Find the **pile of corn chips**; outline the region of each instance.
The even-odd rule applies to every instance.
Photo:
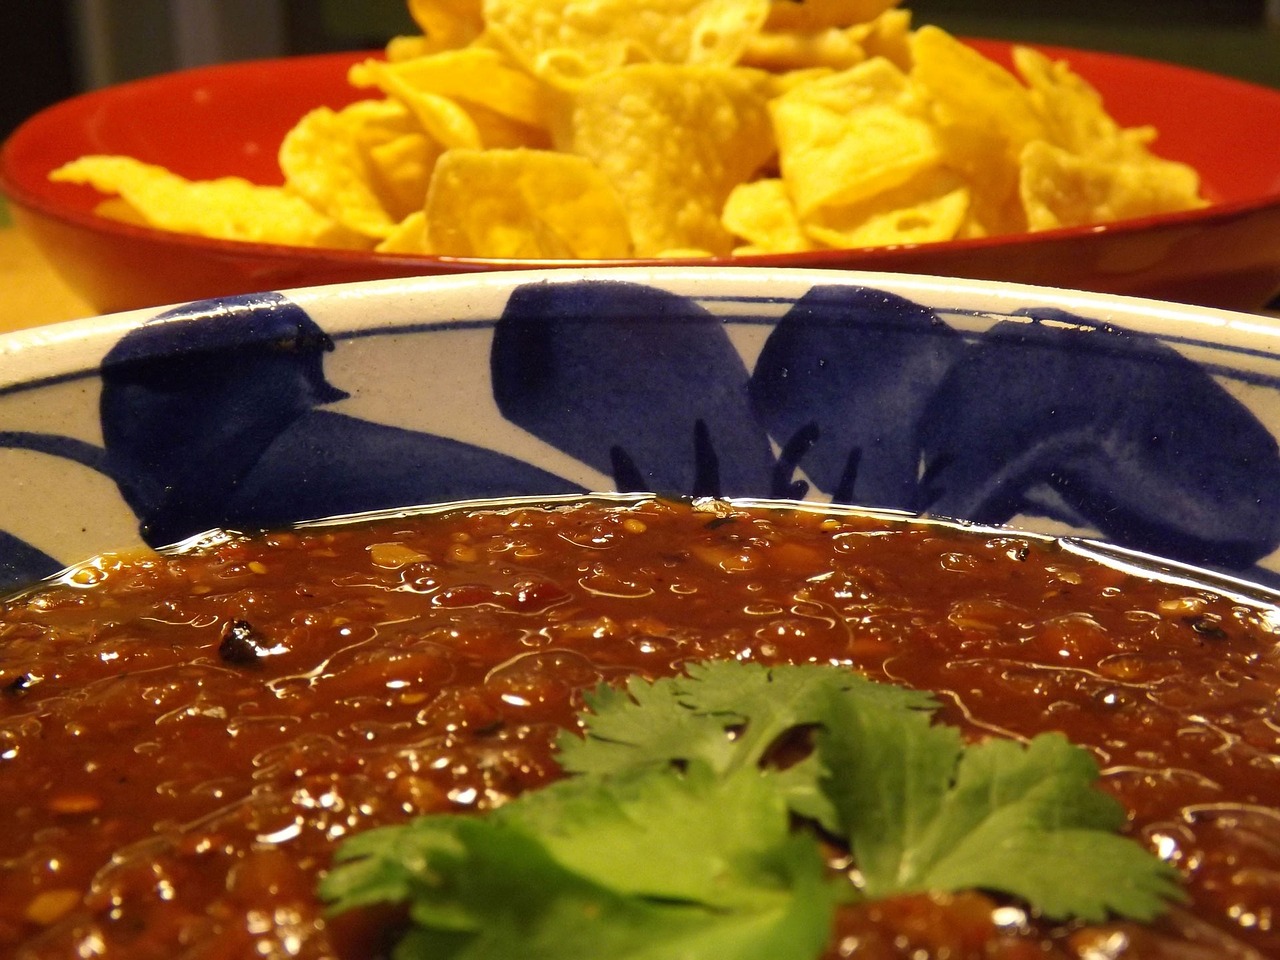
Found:
[[[384,56],[353,65],[348,80],[370,96],[342,109],[315,108],[287,134],[278,154],[284,186],[261,186],[233,177],[197,182],[124,156],[85,156],[52,172],[52,179],[91,185],[108,196],[100,213],[157,227],[228,239],[475,258],[590,259],[715,256],[923,243],[1088,224],[1203,206],[1196,171],[1151,153],[1152,128],[1123,129],[1107,113],[1098,93],[1067,66],[1026,47],[1015,49],[1015,75],[935,26],[914,27],[897,0],[408,0],[421,35],[392,39]]]

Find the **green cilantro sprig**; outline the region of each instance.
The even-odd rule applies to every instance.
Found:
[[[686,675],[649,682],[634,677],[623,689],[601,686],[587,698],[583,736],[565,731],[558,744],[567,778],[482,815],[443,814],[358,834],[343,844],[319,891],[336,912],[378,903],[404,904],[411,926],[396,950],[396,959],[539,960],[682,957],[691,960],[813,960],[827,943],[836,906],[843,900],[983,888],[1021,898],[1047,918],[1099,921],[1111,915],[1149,921],[1182,895],[1175,870],[1117,831],[1126,822],[1122,805],[1096,788],[1098,769],[1090,754],[1055,733],[1025,743],[995,739],[967,746],[955,728],[932,722],[937,703],[929,694],[864,679],[841,668],[709,662],[688,666]],[[856,867],[852,880],[827,869],[819,837],[845,842]]]

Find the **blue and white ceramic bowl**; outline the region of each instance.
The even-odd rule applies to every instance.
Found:
[[[109,316],[14,334],[0,340],[0,581],[18,585],[103,550],[172,543],[215,526],[252,527],[425,502],[608,490],[838,501],[1085,536],[1260,582],[1280,582],[1280,324],[1255,316],[1115,297],[981,282],[872,274],[715,268],[640,268],[485,274],[372,282],[261,294]]]

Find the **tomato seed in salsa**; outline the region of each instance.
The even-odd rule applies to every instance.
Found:
[[[1183,874],[1190,899],[1154,923],[1049,924],[1015,902],[982,892],[902,896],[841,908],[828,956],[894,960],[1280,957],[1280,617],[1268,606],[1105,564],[1042,538],[842,511],[642,499],[454,508],[257,534],[213,534],[173,554],[103,555],[7,603],[0,614],[0,910],[0,953],[18,958],[371,958],[384,956],[400,918],[374,908],[328,918],[314,891],[341,841],[360,831],[434,812],[484,811],[560,777],[553,744],[597,684],[673,675],[696,660],[829,664],[937,694],[944,720],[974,739],[1058,731],[1095,754],[1103,784],[1131,812],[1128,833]]]

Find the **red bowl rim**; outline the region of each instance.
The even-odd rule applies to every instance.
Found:
[[[798,266],[846,263],[855,257],[860,267],[890,266],[905,253],[958,252],[1055,243],[1101,234],[1121,236],[1157,229],[1172,229],[1230,221],[1255,211],[1280,205],[1280,175],[1274,190],[1251,198],[1209,203],[1206,207],[1097,224],[973,238],[855,248],[835,248],[810,251],[682,258],[538,259],[475,258],[302,246],[214,238],[127,223],[51,202],[13,173],[12,154],[33,127],[64,107],[112,96],[123,89],[164,84],[172,77],[216,77],[219,73],[268,68],[301,60],[345,62],[380,55],[380,51],[351,51],[243,61],[189,68],[85,92],[41,110],[20,124],[0,146],[0,190],[12,205],[32,214],[97,233],[240,258],[252,257],[275,261],[305,260],[348,265],[370,264],[421,273],[438,264],[442,272],[569,266],[664,266],[669,265]],[[991,53],[1025,44],[1055,57],[1083,56],[1097,60],[1150,65],[1172,73],[1182,73],[1263,96],[1273,96],[1280,117],[1280,90],[1189,67],[1140,57],[1050,45],[965,37],[965,41]]]

